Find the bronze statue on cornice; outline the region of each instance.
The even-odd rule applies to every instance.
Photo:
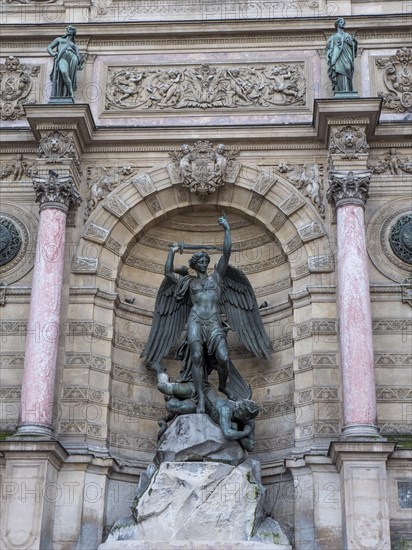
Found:
[[[66,29],[66,33],[62,36],[55,39],[51,42],[47,49],[48,53],[54,58],[53,68],[49,78],[52,82],[51,103],[74,103],[74,92],[77,87],[77,71],[83,69],[85,58],[85,54],[80,52],[75,41],[76,27],[69,25]]]
[[[335,93],[344,92],[353,92],[354,61],[357,55],[357,39],[352,35],[345,31],[345,27],[346,23],[344,18],[338,18],[335,23],[336,32],[327,41],[326,51],[328,66],[328,75],[332,83],[332,88]]]

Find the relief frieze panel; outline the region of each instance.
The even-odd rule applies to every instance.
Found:
[[[225,66],[205,64],[197,66],[185,66],[181,65],[154,68],[149,66],[108,67],[105,107],[107,111],[131,110],[138,111],[157,111],[187,109],[193,109],[202,111],[212,109],[231,109],[244,108],[263,109],[306,105],[306,82],[304,61],[295,63],[263,63],[258,66],[248,65],[235,65]]]
[[[404,173],[412,174],[412,157],[406,157],[398,153],[395,148],[390,148],[384,156],[381,152],[380,156],[370,155],[368,163],[368,168],[375,174],[383,174],[388,173],[396,176],[401,175]]]
[[[15,182],[23,180],[28,180],[34,176],[37,171],[35,162],[33,162],[28,159],[21,154],[13,159],[0,163],[0,180],[12,181]]]

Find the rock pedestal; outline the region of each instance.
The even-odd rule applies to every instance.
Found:
[[[160,465],[151,465],[141,479],[132,508],[133,516],[119,521],[114,525],[106,542],[100,546],[98,550],[168,548],[219,549],[242,548],[287,550],[291,548],[287,538],[276,521],[264,515],[263,508],[264,488],[261,482],[259,462],[247,458],[239,443],[226,441],[219,427],[212,422],[207,415],[185,415],[177,418],[160,440],[156,457]]]

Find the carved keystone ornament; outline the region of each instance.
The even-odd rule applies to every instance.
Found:
[[[223,144],[219,144],[214,149],[210,142],[206,141],[198,141],[191,147],[187,144],[182,145],[179,152],[172,152],[170,155],[174,162],[167,167],[172,183],[181,185],[204,199],[218,188],[223,186],[225,182],[234,183],[240,170],[240,164],[234,160],[240,152],[227,150]]]

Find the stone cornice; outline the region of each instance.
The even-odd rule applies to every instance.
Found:
[[[81,44],[81,39],[97,37],[103,40],[108,40],[112,37],[118,39],[119,35],[124,39],[140,36],[146,38],[155,36],[159,38],[176,35],[181,37],[185,35],[203,38],[210,36],[234,33],[241,37],[241,33],[256,34],[260,36],[265,32],[269,35],[279,34],[287,36],[290,40],[291,35],[312,34],[319,33],[324,40],[324,33],[332,34],[336,16],[332,17],[270,18],[264,18],[245,20],[233,19],[198,21],[118,21],[86,22],[73,20],[69,21],[76,26],[79,38],[77,43]],[[410,30],[411,18],[404,14],[402,18],[393,14],[374,14],[373,18],[368,15],[345,15],[347,26],[359,32],[364,32],[369,35],[377,31],[387,33],[391,31]],[[44,36],[51,39],[60,34],[65,23],[63,19],[58,23],[46,24],[26,23],[22,24],[8,23],[3,23],[2,28],[3,39],[9,36],[20,41],[26,39],[33,42],[33,36]],[[105,36],[102,38],[102,22],[105,29]],[[48,5],[48,11],[53,12],[53,5]]]

